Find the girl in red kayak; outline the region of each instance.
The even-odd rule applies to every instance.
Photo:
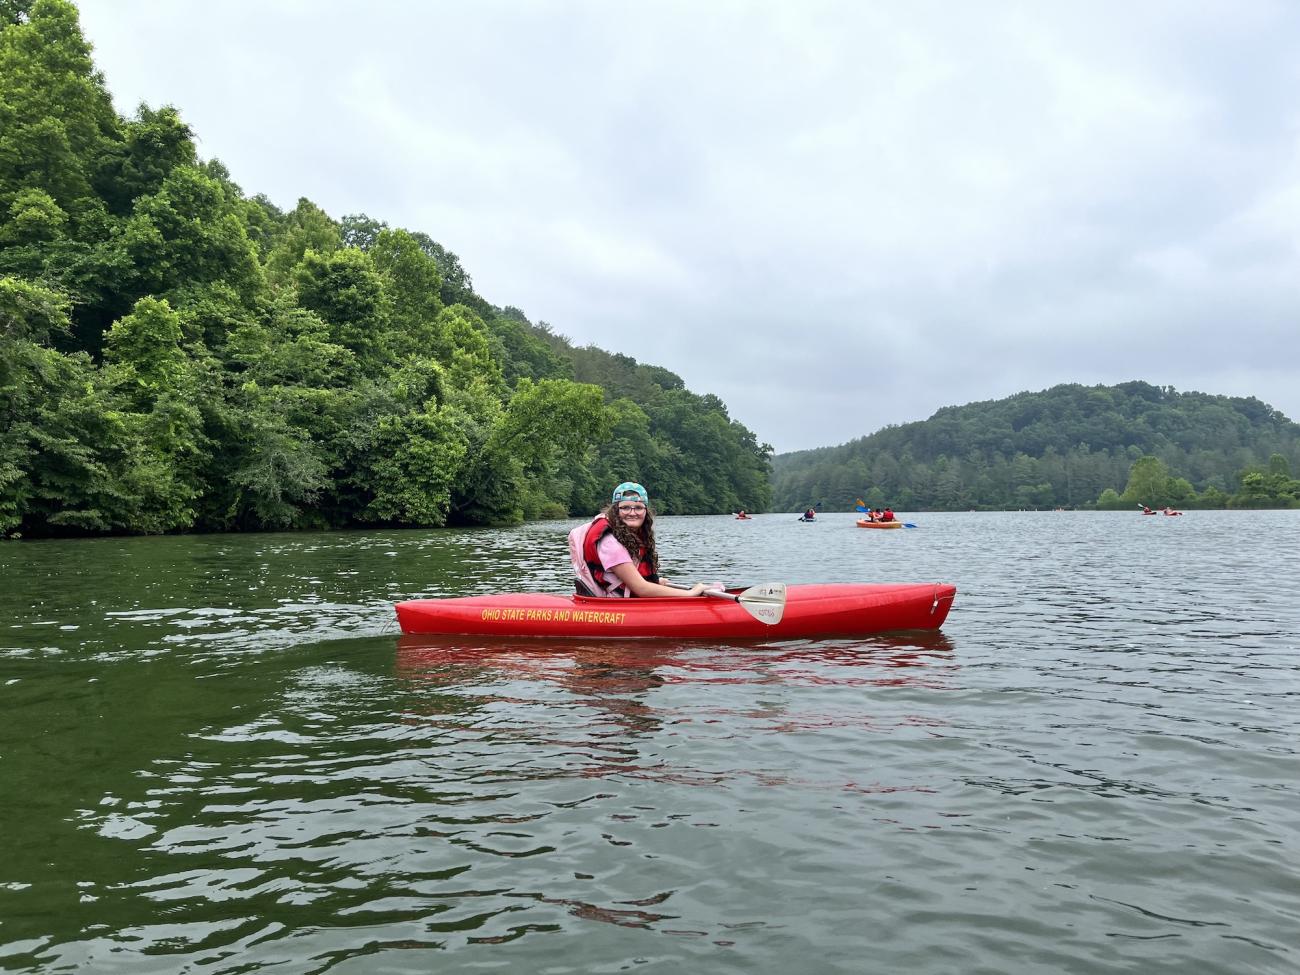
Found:
[[[592,521],[571,531],[569,537],[570,554],[581,593],[599,596],[676,597],[700,595],[707,586],[699,582],[688,591],[662,585],[658,570],[658,558],[653,529],[653,513],[649,507],[647,490],[637,482],[623,482],[614,489],[610,504]]]

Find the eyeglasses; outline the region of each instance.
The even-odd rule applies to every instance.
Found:
[[[643,513],[647,512],[647,507],[642,504],[620,504],[618,507],[619,512],[624,514]]]

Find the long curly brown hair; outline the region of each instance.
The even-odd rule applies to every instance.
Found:
[[[602,512],[611,527],[611,533],[628,551],[636,560],[639,550],[644,549],[646,559],[651,566],[653,572],[657,575],[659,571],[659,564],[653,526],[653,510],[647,505],[645,518],[639,531],[633,529],[622,521],[616,504],[610,504]]]

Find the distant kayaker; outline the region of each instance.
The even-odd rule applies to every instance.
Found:
[[[805,511],[804,515],[804,519],[808,521],[815,520],[816,512],[814,508],[810,508]]]
[[[895,515],[891,508],[886,507],[881,513],[878,520],[886,522],[891,522],[895,520]]]
[[[1143,514],[1149,515],[1154,513],[1152,509],[1144,505],[1143,508]]]
[[[687,591],[668,587],[658,574],[658,558],[653,529],[653,512],[650,508],[646,489],[637,482],[622,482],[613,490],[610,504],[591,521],[572,530],[569,535],[569,550],[580,591],[597,596],[679,597],[700,595],[706,587],[700,582]]]

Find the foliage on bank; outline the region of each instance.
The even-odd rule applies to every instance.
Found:
[[[305,198],[285,212],[263,196],[247,197],[220,162],[198,158],[193,133],[174,108],[141,106],[131,119],[117,115],[71,4],[61,0],[0,2],[0,535],[265,529],[375,525],[493,524],[596,510],[610,485],[629,478],[649,484],[661,513],[767,508],[769,451],[712,396],[694,394],[670,371],[592,347],[576,348],[546,325],[480,297],[456,255],[423,232],[395,228],[361,214],[334,219]]]
[[[1106,510],[1130,510],[1135,506],[1157,508],[1300,508],[1300,481],[1291,476],[1291,465],[1283,455],[1274,452],[1269,458],[1267,464],[1248,467],[1237,474],[1238,490],[1229,495],[1212,484],[1199,493],[1185,478],[1174,476],[1166,463],[1156,456],[1142,456],[1132,465],[1127,483],[1121,494],[1110,488],[1105,489],[1098,498],[1097,507]]]
[[[833,510],[851,510],[857,497],[874,507],[888,505],[900,510],[948,510],[1077,507],[1126,507],[1137,504],[1219,507],[1288,507],[1297,504],[1290,471],[1300,470],[1300,426],[1257,399],[1184,392],[1137,381],[1111,386],[1064,385],[1001,399],[942,409],[927,420],[888,428],[843,445],[780,455],[773,459],[773,505],[780,510],[797,510],[820,501]]]

